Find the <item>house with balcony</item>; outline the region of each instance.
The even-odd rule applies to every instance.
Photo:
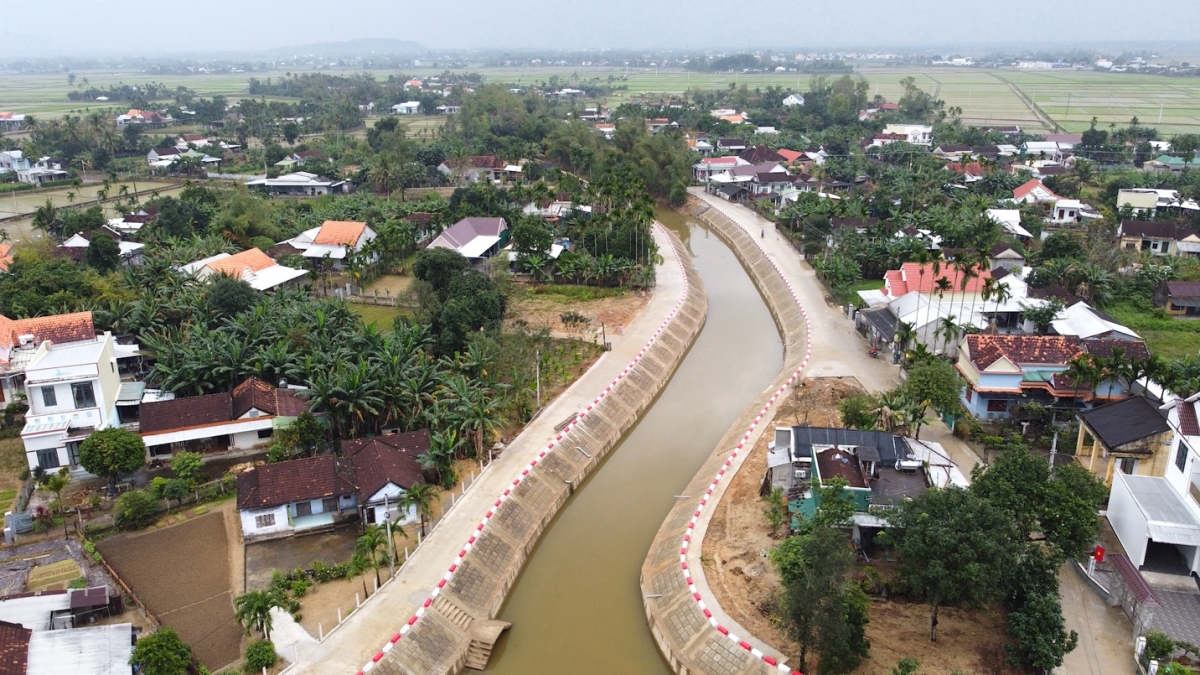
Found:
[[[32,358],[43,343],[64,344],[85,341],[90,342],[96,338],[91,311],[14,320],[0,315],[0,402],[11,402],[17,400],[18,394],[24,394],[24,373]]]
[[[1143,396],[1134,396],[1125,399],[1104,404],[1076,414],[1080,426],[1074,458],[1107,486],[1112,487],[1114,472],[1131,475],[1164,476],[1170,460],[1170,452],[1173,435],[1165,412],[1155,403]]]
[[[88,473],[79,466],[79,446],[93,431],[119,425],[117,402],[121,388],[121,379],[118,371],[115,341],[110,332],[91,339],[60,344],[45,341],[37,348],[25,368],[24,387],[29,407],[21,435],[30,469],[53,470],[68,466],[74,475],[84,476]]]
[[[424,482],[418,458],[431,448],[428,430],[413,432],[350,440],[343,444],[343,456],[326,455],[265,465],[239,475],[237,504],[244,538],[248,540],[303,534],[325,530],[347,521],[360,519],[366,523],[391,522],[400,526],[418,518],[415,508],[402,506],[407,489]]]
[[[1184,398],[1174,398],[1162,406],[1171,435],[1165,454],[1168,460],[1163,475],[1146,475],[1141,472],[1114,471],[1106,516],[1130,561],[1139,568],[1152,567],[1156,572],[1173,571],[1187,584],[1200,572],[1200,424],[1196,408],[1199,394]]]

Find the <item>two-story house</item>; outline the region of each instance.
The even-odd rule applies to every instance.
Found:
[[[24,394],[24,373],[32,358],[43,342],[62,344],[84,341],[93,341],[96,337],[92,319],[92,313],[88,311],[68,314],[14,320],[0,315],[0,402],[16,401],[18,394]]]
[[[86,471],[79,467],[79,444],[95,430],[120,425],[116,405],[121,386],[114,337],[107,332],[90,340],[59,344],[46,341],[39,346],[25,369],[25,388],[29,408],[21,435],[30,468],[55,469],[69,466],[74,474],[85,475]]]
[[[1172,435],[1167,455],[1168,459],[1163,476],[1115,471],[1106,516],[1131,562],[1140,567],[1151,561],[1165,561],[1177,567],[1182,560],[1181,573],[1200,574],[1200,427],[1196,406],[1200,393],[1184,399],[1175,398],[1163,406]]]

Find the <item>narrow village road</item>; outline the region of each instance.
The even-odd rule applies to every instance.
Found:
[[[813,269],[787,240],[785,235],[776,231],[775,224],[746,207],[706,193],[701,187],[689,189],[691,193],[708,205],[724,214],[754,236],[760,237],[760,242],[770,257],[778,264],[784,275],[794,285],[809,313],[811,324],[812,359],[805,373],[805,377],[855,377],[868,391],[875,392],[891,389],[899,384],[899,369],[884,359],[874,359],[869,356],[865,340],[855,331],[853,321],[827,302],[825,290]],[[982,461],[964,442],[954,437],[942,421],[935,421],[921,429],[921,439],[940,443],[963,473],[969,477],[973,467]]]
[[[1072,567],[1075,563],[1069,562],[1060,569],[1060,594],[1064,619],[1067,630],[1074,630],[1079,636],[1078,646],[1064,658],[1064,664],[1054,671],[1060,675],[1127,675],[1135,671],[1133,661],[1133,627],[1121,609],[1107,606],[1105,602]]]

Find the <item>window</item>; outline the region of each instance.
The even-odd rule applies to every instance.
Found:
[[[1184,472],[1185,470],[1188,454],[1188,446],[1184,443],[1180,441],[1175,460],[1175,464],[1179,471]]]
[[[81,441],[72,441],[65,444],[68,452],[68,461],[71,466],[75,466],[79,465],[79,449]]]
[[[44,469],[51,469],[60,467],[58,453],[56,449],[50,449],[37,451],[38,466]]]
[[[1120,458],[1119,465],[1119,470],[1126,475],[1132,475],[1135,473],[1137,466],[1137,460],[1132,458]]]
[[[42,387],[41,390],[43,400],[43,404],[47,407],[53,407],[57,406],[57,402],[56,393],[54,387],[49,386],[47,387]]]
[[[322,499],[322,512],[332,512],[337,511],[337,499],[333,497],[329,498]]]
[[[257,529],[262,529],[268,527],[273,527],[275,524],[275,514],[271,513],[272,514],[259,515],[255,517],[255,525]]]
[[[96,407],[96,403],[93,386],[91,382],[85,382],[72,384],[72,393],[74,398],[75,408],[79,409]]]
[[[974,391],[972,387],[968,386],[965,391],[965,398],[968,403],[972,402],[973,400]]]
[[[258,439],[264,439],[272,437],[273,431],[272,427],[271,428],[258,430],[257,435]]]
[[[987,400],[987,412],[1006,412],[1008,409],[1007,400]]]
[[[295,506],[296,516],[299,517],[312,515],[312,505],[310,501],[297,502]]]

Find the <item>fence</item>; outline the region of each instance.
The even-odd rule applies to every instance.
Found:
[[[156,630],[162,625],[159,619],[139,598],[130,585],[127,584],[107,562],[95,547],[92,557],[94,561],[99,562],[110,577],[118,586],[123,594],[133,601],[145,620]],[[86,541],[86,536],[80,529],[79,522],[75,521],[76,534],[82,539]]]

